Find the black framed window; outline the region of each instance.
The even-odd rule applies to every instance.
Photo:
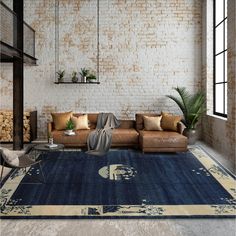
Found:
[[[214,31],[213,29],[214,51],[214,79],[214,114],[220,116],[227,117],[227,0],[214,0]]]

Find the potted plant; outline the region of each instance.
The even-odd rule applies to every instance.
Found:
[[[89,73],[89,70],[85,68],[81,68],[81,72],[80,73],[82,81],[83,82],[87,82],[86,79]]]
[[[66,129],[68,134],[69,134],[73,133],[74,125],[74,124],[71,119],[67,121],[69,122],[66,123]]]
[[[93,74],[89,74],[87,77],[87,81],[91,82],[96,80],[96,76]]]
[[[75,71],[73,71],[72,74],[72,82],[74,83],[78,82],[77,72]]]
[[[59,83],[62,82],[63,82],[65,73],[65,70],[60,70],[56,72],[58,76],[57,79]]]
[[[197,138],[196,131],[196,125],[199,120],[200,117],[206,110],[204,106],[205,100],[205,96],[203,92],[202,91],[198,91],[198,92],[194,94],[190,94],[186,89],[185,87],[175,87],[177,88],[173,88],[176,90],[180,97],[176,97],[171,95],[167,95],[169,98],[176,102],[176,103],[182,111],[184,118],[183,122],[186,127],[183,133],[187,138],[188,136],[188,142],[189,144],[193,144],[195,143]]]

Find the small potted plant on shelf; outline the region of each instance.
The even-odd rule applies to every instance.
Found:
[[[66,123],[66,131],[68,135],[73,134],[74,124],[71,119],[67,121],[69,122]]]
[[[89,70],[85,68],[81,68],[81,73],[80,71],[81,78],[81,82],[87,82],[87,77],[89,73]]]
[[[77,83],[78,81],[77,73],[78,72],[74,71],[72,73],[72,81],[73,83]]]
[[[96,78],[97,79],[95,75],[93,74],[89,74],[87,77],[87,81],[91,82],[95,82]]]
[[[64,80],[65,70],[60,70],[55,73],[57,73],[57,77],[58,83],[65,81]]]

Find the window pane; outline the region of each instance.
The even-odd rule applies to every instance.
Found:
[[[228,0],[225,0],[225,17],[227,17],[227,6]]]
[[[227,82],[225,85],[225,114],[227,114]]]
[[[225,54],[225,81],[227,81],[227,51],[223,54]]]
[[[225,39],[225,48],[223,49],[227,49],[227,18],[225,21],[225,37],[224,35]]]
[[[224,29],[223,27],[224,23],[222,22],[218,27],[217,25],[215,38],[216,42],[216,46],[215,44],[216,50],[216,54],[223,51],[224,49],[224,40],[223,42],[224,37],[224,33],[223,29]]]
[[[216,104],[215,108],[216,112],[220,113],[224,113],[224,84],[216,84],[215,87],[215,106]]]
[[[217,25],[214,30],[215,30],[214,47],[215,45],[214,54],[215,61],[214,68],[214,72],[215,76],[214,81],[215,81],[214,88],[215,88],[214,95],[215,108],[214,112],[219,113],[219,115],[227,115],[227,72],[228,74],[227,65],[227,44],[228,46],[227,37],[227,32],[228,22],[226,18],[227,16],[227,6],[228,8],[227,0],[214,0],[215,4],[215,26]]]
[[[215,13],[215,21],[216,25],[221,21],[223,20],[224,16],[224,0],[215,0],[215,8],[216,6],[215,10],[216,8]]]
[[[215,81],[216,83],[221,82],[225,81],[224,80],[223,75],[224,77],[224,53],[222,53],[218,55],[215,58]]]

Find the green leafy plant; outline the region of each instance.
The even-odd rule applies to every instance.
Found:
[[[48,138],[52,138],[52,134],[49,130],[48,133]]]
[[[81,71],[79,72],[82,77],[86,77],[89,73],[89,70],[85,68],[81,68]]]
[[[51,132],[49,130],[48,132],[48,140],[49,144],[51,142],[53,142],[53,137]]]
[[[66,130],[73,130],[75,126],[74,125],[74,124],[71,119],[67,121],[69,122],[66,123]]]
[[[77,72],[75,71],[73,71],[72,74],[72,82],[76,83],[77,82],[78,82]]]
[[[65,70],[60,70],[55,73],[58,75],[57,80],[58,78],[58,82],[63,82],[65,73]]]
[[[95,75],[93,74],[89,74],[87,77],[88,82],[89,81],[96,80],[97,79]]]
[[[179,95],[179,97],[176,97],[171,95],[167,95],[169,98],[176,102],[177,106],[178,105],[182,112],[184,117],[183,123],[184,123],[187,129],[195,129],[195,127],[200,117],[206,110],[204,106],[205,100],[205,96],[203,92],[202,91],[198,91],[198,92],[192,95],[187,91],[185,87],[177,87],[173,89],[175,89]]]

